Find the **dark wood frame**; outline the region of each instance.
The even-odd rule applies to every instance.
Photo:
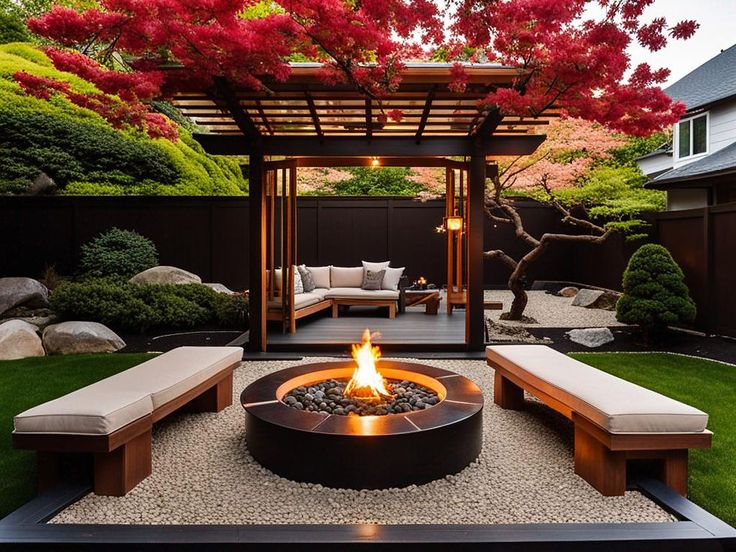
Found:
[[[614,434],[599,426],[577,411],[580,400],[569,394],[533,377],[526,379],[508,369],[515,364],[500,357],[495,359],[487,358],[487,364],[495,370],[494,402],[505,409],[522,410],[525,404],[524,390],[541,400],[548,406],[572,421],[575,428],[574,454],[575,472],[605,496],[624,495],[627,483],[627,460],[648,460],[656,462],[658,478],[683,496],[687,495],[687,471],[688,448],[710,448],[713,434],[708,431],[701,433],[668,433]]]
[[[196,412],[218,412],[232,404],[233,382],[233,372],[239,362],[225,368],[185,393],[160,406],[150,414],[132,422],[108,435],[92,435],[12,433],[13,448],[37,450],[38,486],[39,492],[44,492],[65,479],[65,468],[71,463],[82,469],[88,464],[88,458],[92,456],[93,490],[96,495],[124,496],[152,472],[152,425],[174,412],[183,409]]]

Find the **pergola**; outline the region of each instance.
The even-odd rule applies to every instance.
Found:
[[[174,105],[208,132],[194,135],[210,154],[250,156],[250,348],[256,351],[266,350],[267,289],[266,270],[273,246],[269,231],[269,197],[280,173],[285,190],[294,190],[297,166],[327,167],[365,165],[422,166],[446,167],[449,215],[456,190],[463,190],[460,200],[464,224],[463,248],[457,268],[464,281],[463,299],[466,310],[466,349],[479,351],[484,347],[483,288],[483,232],[485,179],[496,169],[489,161],[501,156],[531,155],[546,137],[538,130],[559,114],[552,110],[537,117],[503,117],[495,110],[480,110],[478,102],[494,89],[510,86],[518,70],[489,63],[466,65],[469,80],[463,92],[451,89],[451,64],[433,63],[407,64],[398,89],[374,99],[350,83],[328,86],[318,79],[320,63],[293,63],[291,77],[284,82],[266,81],[263,90],[241,89],[221,78],[206,92],[179,93],[174,99]],[[295,259],[296,221],[283,228],[290,234],[285,266]],[[387,118],[386,113],[398,109],[404,114],[399,122]]]

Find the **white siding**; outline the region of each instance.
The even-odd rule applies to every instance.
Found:
[[[667,191],[667,211],[673,211],[700,208],[707,206],[707,190],[703,189],[671,189]]]
[[[644,174],[647,176],[660,173],[664,171],[672,168],[673,164],[672,155],[670,154],[662,153],[655,156],[651,156],[638,160],[637,163]]]
[[[711,153],[720,150],[736,141],[736,101],[732,101],[716,106],[710,110],[709,149]]]

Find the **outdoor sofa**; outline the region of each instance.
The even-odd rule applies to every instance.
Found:
[[[524,390],[574,422],[574,471],[605,496],[623,495],[627,485],[627,462],[636,461],[653,475],[682,495],[687,495],[688,465],[688,448],[710,448],[713,434],[706,429],[709,415],[697,409],[592,367],[546,346],[538,345],[505,345],[486,347],[487,364],[495,370],[494,402],[505,409],[521,410],[524,406]]]
[[[66,479],[68,469],[85,469],[91,463],[93,474],[95,495],[123,496],[152,472],[152,425],[176,411],[184,409],[196,412],[219,412],[232,403],[233,387],[233,370],[242,361],[243,349],[239,347],[179,347],[129,369],[21,413],[15,417],[12,443],[15,448],[37,450],[39,493]]]
[[[338,318],[340,306],[373,306],[386,308],[390,319],[395,317],[400,294],[399,285],[405,268],[390,268],[390,261],[376,263],[363,261],[363,266],[355,267],[324,266],[310,267],[304,265],[292,267],[294,285],[293,299],[284,301],[283,282],[283,270],[275,269],[275,278],[268,277],[269,296],[267,317],[268,321],[281,321],[288,324],[290,333],[294,333],[296,329],[296,320],[322,310],[331,309],[332,317]],[[383,273],[378,289],[366,289],[366,275],[368,271],[375,273]],[[311,277],[314,287],[304,284]]]

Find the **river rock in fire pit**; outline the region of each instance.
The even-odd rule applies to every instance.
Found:
[[[387,380],[386,385],[392,396],[374,400],[365,400],[357,398],[345,397],[344,392],[348,382],[332,379],[314,384],[308,387],[301,386],[294,389],[284,396],[283,401],[288,406],[312,412],[340,415],[375,415],[380,416],[421,410],[432,407],[439,402],[439,397],[435,392],[416,383],[407,381]]]

